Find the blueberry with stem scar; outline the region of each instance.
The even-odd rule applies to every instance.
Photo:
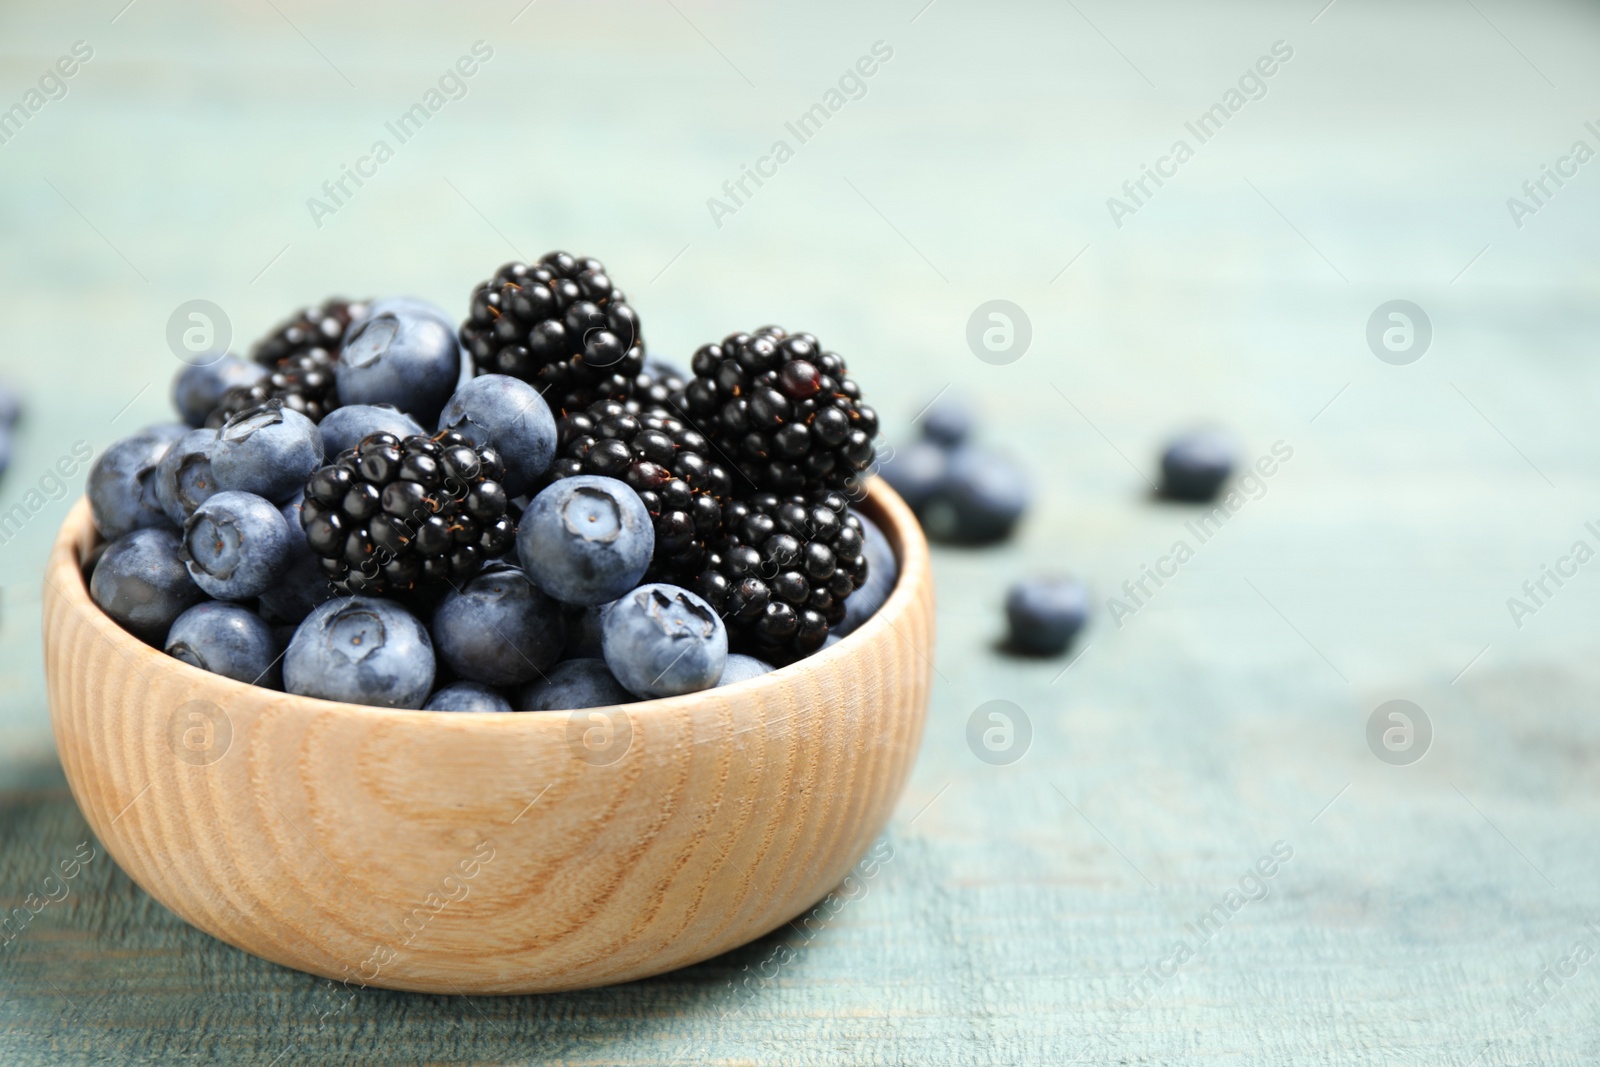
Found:
[[[226,490],[210,497],[191,514],[184,527],[183,552],[191,577],[205,592],[220,599],[241,600],[257,597],[279,579],[290,562],[291,538],[282,512],[267,499],[247,493]]]
[[[522,517],[517,538],[518,555],[525,569],[547,594],[567,604],[588,605],[612,601],[636,587],[650,565],[654,547],[654,531],[649,513],[634,490],[619,480],[600,476],[584,475],[559,480],[536,495]]]
[[[432,691],[436,668],[434,650],[425,626],[394,601],[356,596],[328,601],[314,610],[296,631],[282,664],[286,691],[299,695],[382,707],[421,709]]]
[[[647,584],[632,591],[607,608],[603,621],[603,650],[606,663],[623,687],[642,698],[680,695],[716,686],[724,672],[727,655],[727,632],[721,619],[702,598],[686,590],[667,584]]]
[[[262,618],[242,605],[210,600],[191,607],[174,621],[164,642],[167,654],[198,668],[243,682],[278,689],[281,684],[278,662],[278,647],[271,628]]]

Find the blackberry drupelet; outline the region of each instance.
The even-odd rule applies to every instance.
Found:
[[[598,260],[551,251],[534,264],[508,263],[473,291],[468,318],[459,331],[462,344],[475,359],[478,373],[497,373],[515,376],[537,387],[557,415],[578,411],[601,399],[627,399],[645,360],[638,317]]]
[[[232,415],[272,399],[281,399],[286,406],[317,422],[339,405],[336,391],[335,370],[344,334],[351,321],[365,313],[367,304],[334,298],[317,307],[303,309],[257,343],[251,354],[255,362],[270,369],[268,377],[256,383],[233,387],[225,392],[217,409],[207,418],[207,426],[217,428]]]
[[[373,434],[313,474],[307,484],[301,517],[309,547],[318,557],[323,573],[341,592],[374,596],[397,596],[460,584],[475,575],[487,560],[507,552],[515,542],[516,524],[508,512],[502,459],[491,447],[475,448],[460,434],[444,432],[403,438],[387,433]]]
[[[772,663],[785,663],[822,648],[831,627],[843,621],[846,613],[845,599],[867,579],[862,524],[849,510],[845,496],[835,490],[787,495],[763,493],[727,504],[723,513],[724,535],[708,551],[705,565],[692,587],[724,617],[734,647]]]
[[[558,424],[558,458],[551,464],[550,481],[585,474],[606,476],[623,481],[637,493],[650,514],[655,533],[654,558],[645,581],[686,580],[700,571],[708,544],[721,532],[723,506],[732,497],[732,477],[715,461],[708,441],[699,433],[657,407],[638,411],[634,402],[604,400],[562,418]]]
[[[636,412],[674,413],[682,410],[683,395],[687,385],[687,379],[676,368],[657,362],[647,361],[645,367],[631,382],[629,407]]]
[[[752,334],[738,333],[697,350],[692,362],[694,377],[683,393],[688,415],[724,449],[750,481],[774,493],[845,487],[873,462],[878,420],[875,410],[861,402],[860,387],[849,377],[843,357],[823,350],[810,333],[788,334],[780,327],[766,326]]]

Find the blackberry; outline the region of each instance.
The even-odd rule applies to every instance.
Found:
[[[790,495],[763,493],[727,504],[723,512],[724,535],[709,549],[704,567],[692,587],[724,617],[732,647],[777,664],[810,654],[822,646],[831,628],[845,620],[847,597],[867,580],[863,528],[841,492],[826,490]]]
[[[583,410],[600,399],[627,400],[632,382],[641,372],[645,356],[638,317],[596,258],[576,258],[563,252],[550,252],[534,264],[508,263],[473,291],[468,318],[460,330],[461,343],[474,356],[478,373],[508,374],[534,384],[557,415]]]
[[[685,389],[684,400],[689,417],[723,448],[747,478],[767,491],[786,492],[845,487],[872,464],[879,419],[874,409],[861,402],[861,393],[838,353],[824,352],[810,333],[788,334],[781,327],[766,326],[752,334],[739,333],[698,349],[692,361],[694,376]]]
[[[324,575],[343,593],[388,596],[437,590],[446,584],[458,585],[477,574],[486,560],[502,555],[514,545],[516,530],[503,486],[504,466],[500,456],[490,447],[475,448],[460,434],[445,432],[401,438],[389,433],[373,434],[310,476],[300,514],[309,547],[317,555]]]
[[[723,506],[732,496],[732,480],[725,468],[713,460],[709,443],[701,434],[657,407],[638,410],[634,402],[604,400],[562,418],[558,424],[558,458],[551,464],[550,481],[584,474],[605,476],[624,481],[637,493],[650,514],[655,532],[654,557],[645,581],[692,578],[703,564],[707,544],[721,532]]]
[[[207,418],[207,427],[218,428],[228,417],[272,399],[282,400],[285,406],[317,422],[339,405],[336,389],[335,368],[346,329],[352,320],[364,314],[367,304],[334,298],[317,307],[302,309],[256,344],[251,354],[255,362],[270,369],[270,376],[256,383],[232,387],[225,392],[216,410]]]
[[[687,381],[676,368],[659,363],[647,362],[644,368],[631,382],[629,393],[630,409],[639,412],[670,413],[680,410]]]

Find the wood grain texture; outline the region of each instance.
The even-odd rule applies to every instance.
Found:
[[[450,714],[375,709],[292,696],[232,681],[175,661],[124,632],[89,600],[78,564],[95,539],[84,500],[73,509],[58,538],[44,581],[45,657],[55,735],[67,780],[97,838],[135,882],[181,917],[224,941],[281,964],[351,984],[436,993],[523,993],[573,989],[646,977],[720,954],[796,917],[839,883],[887,822],[918,748],[931,680],[933,593],[926,543],[907,507],[878,481],[862,507],[884,527],[902,564],[900,581],[882,610],[846,641],[798,664],[737,685],[682,697],[568,714]]]

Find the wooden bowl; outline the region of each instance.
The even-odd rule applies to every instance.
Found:
[[[888,821],[918,748],[930,685],[935,602],[926,543],[908,507],[877,479],[862,509],[883,527],[900,561],[899,583],[879,613],[835,647],[758,679],[693,695],[583,712],[506,714],[396,711],[287,695],[198,670],[138,641],[100,611],[88,595],[79,564],[97,541],[85,500],[69,513],[47,565],[43,597],[45,662],[56,745],[73,794],[95,834],[131,878],[184,920],[234,946],[287,966],[348,983],[432,993],[509,994],[575,989],[646,977],[706,959],[765,934],[804,912],[840,882]]]

